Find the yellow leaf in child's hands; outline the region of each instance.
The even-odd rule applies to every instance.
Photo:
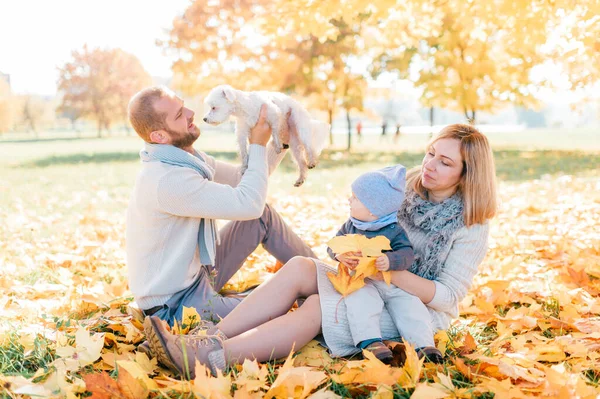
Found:
[[[358,257],[359,263],[356,268],[355,278],[359,278],[357,277],[366,278],[372,276],[378,273],[378,271],[375,265],[376,258],[364,257]]]
[[[391,284],[391,272],[387,271],[386,272],[382,272],[382,275],[384,280],[389,287]]]
[[[327,275],[336,290],[344,297],[357,290],[363,287],[365,283],[363,278],[350,275],[347,267],[340,263],[338,267],[338,272],[337,274],[330,272],[327,273]]]
[[[358,239],[360,250],[363,256],[376,257],[380,256],[383,250],[391,250],[390,241],[387,237],[383,236],[377,236],[370,239],[364,236],[359,235]]]
[[[327,242],[328,247],[332,249],[335,254],[341,254],[349,252],[355,252],[359,251],[359,243],[357,237],[360,235],[354,234],[347,234],[349,235],[338,236],[334,237]]]
[[[377,236],[370,239],[365,236],[356,234],[350,234],[342,236],[337,236],[331,239],[327,244],[335,254],[341,254],[351,252],[361,252],[363,256],[368,256],[375,257],[381,255],[383,250],[391,250],[390,242],[388,238],[384,236]]]

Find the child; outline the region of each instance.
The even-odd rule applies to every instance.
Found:
[[[350,207],[350,217],[336,235],[360,234],[370,238],[377,236],[384,236],[388,238],[392,249],[376,259],[375,266],[380,271],[396,271],[409,269],[414,261],[414,252],[405,231],[398,222],[397,213],[404,199],[406,169],[401,164],[361,175],[352,184],[352,195],[349,199]],[[392,361],[392,351],[383,343],[380,328],[380,316],[385,305],[398,330],[407,341],[416,347],[420,357],[426,356],[431,361],[438,362],[442,361],[442,354],[434,347],[433,332],[429,313],[423,308],[415,310],[412,304],[416,297],[393,285],[388,286],[385,282],[367,279],[364,287],[345,298],[348,319],[354,344],[359,348],[371,351],[377,358],[386,363]],[[351,269],[357,268],[358,260],[351,257],[361,255],[350,252],[335,255],[329,247],[329,255]]]

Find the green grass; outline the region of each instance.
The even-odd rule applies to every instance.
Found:
[[[22,206],[40,208],[67,207],[74,212],[81,212],[92,204],[105,207],[110,211],[126,208],[126,202],[121,199],[128,197],[139,168],[138,152],[142,144],[138,138],[122,136],[99,139],[47,140],[24,142],[0,142],[0,206]],[[297,173],[289,155],[270,179],[270,194],[317,195],[335,190],[347,191],[350,184],[357,175],[367,170],[397,163],[410,167],[419,164],[428,139],[427,135],[405,135],[396,143],[380,143],[378,136],[367,137],[349,153],[342,149],[345,143],[343,136],[337,136],[335,145],[323,153],[318,167],[310,172],[307,182],[300,188],[292,188]],[[573,144],[556,133],[528,131],[522,133],[493,134],[489,136],[494,150],[499,180],[520,181],[540,178],[545,175],[566,174],[596,174],[600,163],[600,150],[595,132],[576,132],[571,135],[578,137],[578,148],[568,150],[544,149],[554,147],[561,139],[565,145]],[[230,134],[205,134],[197,142],[197,148],[202,149],[222,160],[236,162],[237,156],[234,136]],[[52,198],[65,198],[65,204],[50,203],[43,192],[53,192]],[[532,137],[537,137],[538,143],[532,146]],[[515,149],[522,145],[525,149]]]
[[[77,227],[82,216],[94,209],[93,215],[98,215],[98,211],[124,216],[128,198],[139,169],[138,152],[142,142],[134,137],[110,137],[103,139],[44,140],[40,141],[0,142],[0,223],[12,223],[10,217],[23,212],[33,212],[51,217],[55,212],[61,214],[49,230],[39,230],[34,226],[23,226],[23,232],[31,231],[27,240],[42,240],[63,229],[67,231]],[[595,132],[576,132],[563,136],[541,132],[529,131],[522,134],[489,135],[496,161],[498,178],[503,181],[525,181],[560,174],[598,176],[600,161],[600,143]],[[398,143],[380,143],[378,137],[368,137],[350,153],[343,150],[345,143],[343,136],[337,136],[334,147],[323,152],[318,168],[310,171],[308,181],[300,188],[292,187],[297,173],[289,155],[270,179],[270,195],[329,195],[334,189],[346,194],[351,182],[364,171],[400,162],[409,167],[420,163],[427,140],[426,136],[404,135]],[[0,348],[0,374],[17,374],[29,376],[40,367],[45,367],[55,357],[40,337],[33,352],[25,353],[16,334]],[[201,137],[197,146],[221,160],[236,162],[235,140],[232,135],[207,134]],[[33,272],[23,277],[27,284],[40,280],[52,281],[52,277],[41,273]],[[343,396],[349,395],[346,387],[332,383],[331,390]],[[599,374],[591,370],[585,377],[597,384]],[[393,397],[409,397],[409,392],[396,390]],[[476,338],[486,340],[496,332],[489,331]],[[547,303],[547,310],[555,311],[555,304]],[[0,239],[8,243],[11,237],[3,237],[0,232]],[[566,149],[558,149],[561,142]]]

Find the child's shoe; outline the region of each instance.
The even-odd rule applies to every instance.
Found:
[[[437,364],[443,363],[443,355],[436,347],[428,346],[426,347],[417,348],[416,351],[419,359],[425,358],[425,362],[431,362]]]
[[[364,349],[374,354],[376,358],[386,364],[390,364],[393,359],[393,354],[391,350],[381,341],[377,341],[370,344],[366,347]]]

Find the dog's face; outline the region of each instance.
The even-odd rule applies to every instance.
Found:
[[[205,122],[212,125],[217,125],[223,123],[231,116],[234,111],[235,93],[230,86],[218,86],[211,91],[204,101],[206,106],[208,107],[208,112],[204,115],[203,120]]]

